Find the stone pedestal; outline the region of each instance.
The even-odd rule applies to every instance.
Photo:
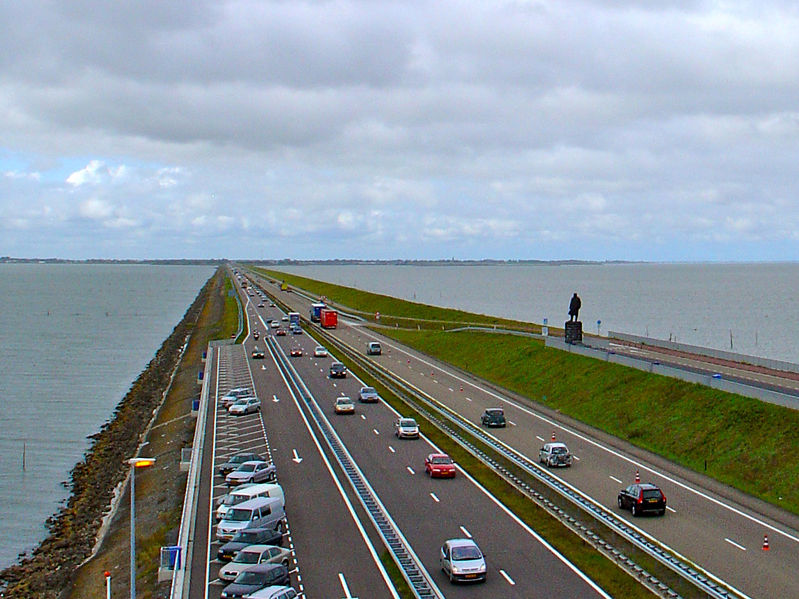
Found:
[[[582,325],[581,321],[567,321],[564,326],[565,332],[565,342],[569,344],[582,344]]]

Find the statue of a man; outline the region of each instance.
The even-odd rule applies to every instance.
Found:
[[[570,321],[577,321],[579,311],[581,307],[581,301],[579,297],[575,291],[570,301],[568,313],[570,317]]]

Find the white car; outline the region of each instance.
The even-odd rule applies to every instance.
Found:
[[[485,582],[487,569],[485,558],[478,546],[472,539],[449,539],[442,545],[440,552],[440,567],[448,575],[450,582],[466,581]]]
[[[247,397],[236,400],[228,409],[228,414],[238,416],[258,412],[261,408],[261,401],[256,397]]]
[[[298,596],[297,591],[291,587],[283,586],[270,586],[263,589],[256,591],[248,596],[252,599],[294,599]]]
[[[223,580],[228,581],[234,580],[239,573],[251,566],[261,563],[277,563],[282,564],[288,568],[291,560],[291,551],[282,547],[271,545],[249,545],[239,551],[231,561],[219,570],[218,577]]]
[[[317,346],[314,351],[314,357],[326,357],[328,356],[328,352],[325,347],[321,346]]]
[[[420,434],[418,425],[414,419],[410,418],[403,418],[396,419],[395,424],[395,435],[399,438],[417,438],[418,440]]]

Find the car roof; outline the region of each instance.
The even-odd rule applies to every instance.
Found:
[[[456,538],[454,539],[450,539],[445,542],[452,547],[459,546],[472,546],[477,547],[476,542],[471,539],[463,538]]]
[[[428,459],[441,458],[449,458],[448,454],[442,453],[432,453],[428,455]]]
[[[550,442],[545,444],[545,446],[552,448],[557,447],[561,447],[566,448],[568,447],[564,444],[566,443],[558,442]]]
[[[337,397],[336,400],[338,402],[344,401],[345,402],[350,402],[352,401],[350,397],[346,396],[339,396],[341,397]]]
[[[651,483],[636,483],[638,487],[642,489],[643,490],[659,490],[659,487]]]

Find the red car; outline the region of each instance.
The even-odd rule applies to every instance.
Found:
[[[429,454],[425,460],[425,472],[431,477],[455,477],[456,473],[456,468],[454,463],[448,455],[444,454]]]
[[[290,350],[290,356],[293,357],[300,357],[304,354],[300,348],[294,348]]]
[[[286,333],[285,329],[280,328],[275,331],[275,335],[278,336],[285,336],[286,334]]]

